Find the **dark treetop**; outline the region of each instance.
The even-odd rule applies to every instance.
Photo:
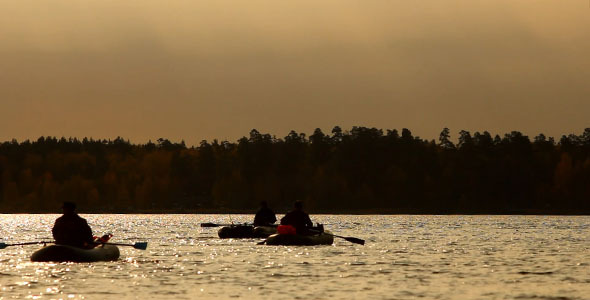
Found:
[[[421,139],[412,135],[408,128],[401,131],[356,127],[347,132],[336,126],[329,135],[317,129],[310,136],[292,131],[285,138],[278,138],[255,130],[235,143],[224,141],[202,142],[195,148],[161,138],[155,143],[133,145],[123,139],[103,140],[42,137],[35,141],[0,143],[0,213],[27,212],[58,212],[62,201],[75,201],[81,212],[244,212],[253,213],[262,200],[279,211],[286,212],[295,200],[303,200],[309,213],[529,213],[590,214],[590,127],[580,135],[563,136],[558,142],[541,134],[532,139],[515,131],[500,137],[487,133],[461,131],[456,144],[451,141],[448,128],[443,130],[438,141]]]

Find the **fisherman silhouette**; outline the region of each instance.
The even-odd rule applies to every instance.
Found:
[[[308,214],[303,211],[303,202],[298,200],[294,204],[294,209],[286,214],[281,220],[281,225],[289,225],[293,226],[296,230],[296,234],[309,234],[309,229],[313,227],[313,224]]]
[[[94,248],[94,240],[91,229],[86,220],[78,215],[75,211],[76,207],[75,203],[71,202],[64,202],[62,206],[63,211],[63,215],[56,219],[55,223],[52,229],[52,233],[55,240],[56,244],[72,246],[82,248]]]
[[[275,213],[269,208],[266,201],[262,201],[260,204],[260,208],[256,214],[255,218],[254,219],[254,226],[267,226],[272,225],[277,221]]]

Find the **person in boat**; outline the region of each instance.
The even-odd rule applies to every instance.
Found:
[[[294,203],[294,209],[286,214],[282,219],[281,217],[280,225],[290,225],[296,228],[296,234],[308,234],[310,233],[309,229],[313,228],[313,224],[308,214],[303,211],[303,202],[299,200]]]
[[[260,204],[260,208],[256,214],[254,220],[254,226],[271,226],[277,221],[275,213],[269,208],[266,201],[262,201]]]
[[[83,248],[94,248],[94,238],[90,227],[85,219],[81,217],[75,212],[76,206],[74,202],[64,202],[62,206],[63,211],[63,215],[56,219],[55,223],[52,229],[52,233],[56,244],[73,246]]]

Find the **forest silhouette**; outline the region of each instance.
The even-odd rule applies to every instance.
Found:
[[[590,128],[586,128],[581,135],[570,134],[557,141],[540,134],[532,140],[518,131],[494,137],[487,133],[460,131],[457,144],[452,141],[449,129],[445,128],[437,141],[417,138],[407,128],[400,131],[361,127],[344,130],[337,126],[328,135],[317,129],[310,136],[292,131],[282,139],[254,130],[236,142],[202,141],[199,146],[190,147],[164,139],[136,145],[120,137],[111,140],[41,137],[35,141],[8,141],[0,144],[0,213],[37,213],[58,212],[63,201],[77,202],[80,212],[95,213],[202,213],[253,212],[262,200],[280,212],[289,209],[295,200],[304,200],[308,212],[321,213],[501,214],[590,214]]]

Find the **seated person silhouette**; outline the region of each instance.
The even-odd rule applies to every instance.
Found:
[[[298,200],[294,204],[294,209],[286,214],[280,221],[281,225],[289,225],[293,226],[296,230],[296,234],[314,234],[308,230],[314,226],[308,214],[303,211],[303,202]]]
[[[52,229],[52,233],[56,244],[63,245],[67,245],[82,248],[92,248],[95,246],[92,231],[86,220],[78,215],[75,211],[76,207],[75,203],[71,202],[64,202],[62,207],[63,211],[63,215],[56,220]]]
[[[261,205],[260,209],[258,211],[255,216],[254,221],[254,226],[266,226],[273,225],[277,220],[274,212],[269,208],[266,202],[267,201],[262,201],[260,205]]]

